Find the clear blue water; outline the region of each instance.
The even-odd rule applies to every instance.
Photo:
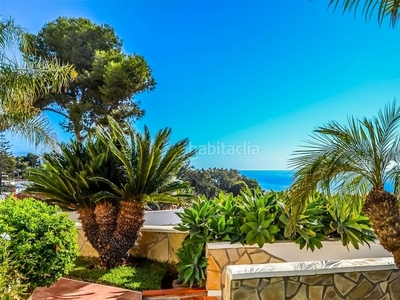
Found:
[[[290,186],[292,182],[293,171],[285,170],[240,170],[239,173],[249,178],[252,178],[258,181],[262,189],[267,190],[281,191],[284,190]]]
[[[289,170],[239,170],[240,174],[253,179],[257,180],[260,185],[262,189],[268,191],[268,190],[281,191],[286,189],[292,184],[292,180],[294,172]],[[385,184],[385,189],[390,192],[393,192],[393,186],[389,183]]]

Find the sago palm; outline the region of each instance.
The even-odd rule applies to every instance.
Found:
[[[389,18],[391,26],[395,26],[399,18],[400,1],[396,0],[329,0],[329,6],[333,6],[335,10],[341,5],[344,13],[346,11],[355,13],[360,12],[364,15],[366,19],[370,19],[372,16],[377,17],[379,25],[381,25],[385,18]]]
[[[322,190],[330,194],[331,192],[366,196],[363,211],[371,220],[375,234],[384,248],[393,254],[396,264],[400,268],[400,216],[397,198],[392,194],[384,190],[384,184],[392,182],[396,195],[400,187],[400,133],[399,129],[400,121],[400,109],[394,102],[385,106],[384,110],[380,110],[376,116],[370,119],[366,118],[358,119],[350,117],[347,125],[342,125],[336,122],[331,122],[326,125],[316,129],[304,149],[297,151],[289,163],[296,171],[291,188],[291,199],[289,204],[295,216],[299,216],[305,208],[310,195],[317,189]],[[291,225],[293,230],[296,220],[293,218]]]
[[[49,202],[55,203],[66,209],[78,211],[84,232],[92,245],[99,253],[101,262],[104,267],[110,268],[123,263],[130,248],[134,245],[144,221],[144,205],[149,201],[173,202],[179,190],[188,187],[187,183],[176,180],[175,176],[180,166],[192,156],[194,152],[185,153],[188,140],[182,140],[174,144],[170,144],[171,129],[160,130],[152,140],[149,130],[145,128],[143,133],[135,132],[130,126],[122,126],[110,119],[110,129],[97,127],[94,134],[83,143],[76,141],[60,145],[60,151],[44,155],[44,165],[42,169],[31,170],[28,180],[32,183],[28,190],[40,196]]]

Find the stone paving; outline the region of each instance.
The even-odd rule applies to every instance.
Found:
[[[217,300],[217,298],[208,296],[205,288],[180,288],[156,290],[152,290],[140,292],[85,282],[63,278],[48,288],[39,288],[35,290],[31,300],[106,300],[161,300]]]

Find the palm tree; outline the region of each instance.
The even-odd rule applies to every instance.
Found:
[[[37,146],[41,144],[46,145],[50,145],[54,146],[56,139],[56,135],[49,120],[42,114],[33,115],[20,113],[20,114],[11,116],[10,114],[0,117],[0,132],[8,131],[10,133],[14,136],[19,136],[25,139],[29,143],[33,145]]]
[[[331,192],[366,196],[363,211],[371,220],[375,234],[384,248],[393,254],[397,266],[400,267],[400,216],[397,197],[384,190],[384,185],[389,182],[393,183],[396,195],[400,189],[400,137],[399,133],[400,117],[400,109],[394,102],[385,106],[384,111],[380,110],[376,116],[370,119],[365,118],[359,119],[352,117],[348,118],[348,124],[344,126],[334,121],[316,129],[304,149],[297,151],[289,163],[296,171],[290,191],[291,197],[289,205],[294,215],[298,217],[304,210],[310,196],[317,188],[330,194]],[[290,225],[290,231],[294,229],[296,218],[292,218]]]
[[[94,135],[90,136],[85,142],[73,141],[66,144],[60,144],[60,150],[44,155],[44,168],[31,170],[28,180],[32,183],[28,190],[41,197],[46,201],[57,204],[65,209],[78,211],[83,229],[89,241],[98,252],[103,266],[109,268],[120,265],[126,257],[129,250],[134,244],[137,239],[144,220],[144,207],[147,201],[173,202],[180,196],[177,191],[188,187],[188,183],[184,183],[176,179],[177,170],[194,155],[194,151],[186,153],[187,139],[182,140],[172,145],[170,143],[171,129],[166,129],[159,131],[152,141],[149,130],[145,128],[143,134],[135,131],[129,126],[121,125],[109,117],[110,129],[97,127]]]
[[[67,86],[68,82],[76,77],[76,73],[72,65],[61,66],[56,59],[35,61],[30,60],[29,57],[23,55],[27,49],[33,47],[33,45],[24,29],[14,23],[13,20],[0,20],[0,111],[1,115],[0,122],[0,131],[10,130],[18,133],[37,143],[42,141],[46,142],[52,140],[52,136],[49,132],[48,122],[40,115],[40,111],[35,108],[33,104],[40,97],[51,92],[59,92]],[[25,50],[14,53],[17,48]]]
[[[330,0],[329,6],[333,6],[336,11],[340,3],[342,3],[343,13],[347,11],[356,13],[359,9],[366,19],[370,19],[372,16],[376,16],[378,20],[379,25],[381,25],[386,17],[389,17],[391,26],[394,27],[398,21],[399,17],[400,2],[396,0]]]

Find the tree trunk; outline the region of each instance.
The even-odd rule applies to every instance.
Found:
[[[400,213],[397,198],[393,195],[387,192],[381,187],[375,187],[368,195],[365,202],[363,210],[365,214],[369,217],[372,223],[375,234],[384,248],[393,254],[394,260],[398,268],[400,268]]]
[[[134,245],[140,234],[140,230],[144,221],[144,209],[143,205],[136,202],[127,201],[123,201],[119,203],[107,202],[96,205],[94,209],[86,208],[78,210],[83,230],[88,240],[96,251],[100,254],[100,264],[107,269],[123,264],[128,256],[128,252]]]
[[[118,203],[114,202],[107,202],[103,203],[96,204],[94,211],[96,222],[98,226],[98,233],[97,237],[98,241],[98,248],[96,249],[99,253],[100,263],[102,267],[109,268],[108,262],[109,262],[111,256],[110,254],[112,238],[114,232],[116,228],[119,209]]]
[[[78,210],[79,216],[82,226],[82,228],[88,240],[93,247],[96,251],[99,247],[98,242],[98,231],[99,233],[98,227],[93,209],[89,208],[82,208]]]
[[[112,267],[123,264],[128,256],[128,252],[134,245],[140,234],[140,230],[143,224],[144,220],[144,209],[143,205],[136,202],[130,201],[121,201],[120,204],[120,211],[118,216],[116,229],[114,233],[111,245],[109,265]]]

